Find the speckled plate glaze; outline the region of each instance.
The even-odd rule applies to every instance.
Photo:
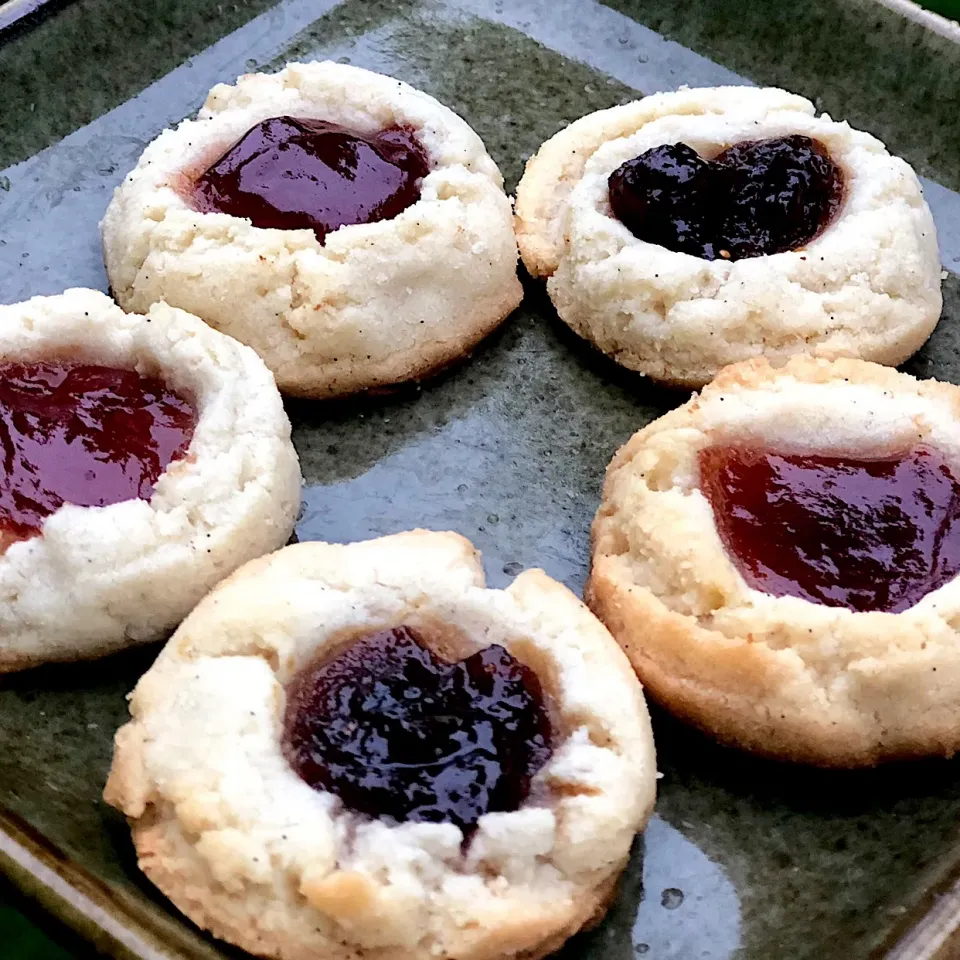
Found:
[[[0,48],[0,296],[10,302],[76,285],[106,288],[96,227],[111,192],[151,137],[195,110],[214,82],[296,58],[333,57],[397,75],[428,91],[461,113],[482,135],[513,189],[525,159],[558,128],[586,112],[681,84],[776,83],[809,96],[823,109],[875,133],[918,168],[936,216],[947,270],[960,266],[960,49],[952,26],[899,0],[743,0],[342,0],[77,0],[36,26],[14,32]],[[957,913],[959,765],[942,762],[853,774],[814,772],[755,760],[715,746],[657,713],[655,720],[662,778],[657,816],[640,842],[608,920],[563,948],[563,960],[742,960],[893,957],[905,960],[960,956],[950,939]],[[502,586],[520,568],[538,564],[579,592],[586,571],[589,526],[609,456],[633,431],[685,399],[656,389],[591,353],[556,320],[540,286],[529,282],[523,307],[470,361],[435,382],[388,397],[335,405],[289,405],[307,484],[299,538],[358,539],[420,525],[461,531],[482,548],[490,582]],[[138,874],[125,825],[100,800],[114,731],[126,716],[125,696],[157,651],[151,648],[90,665],[48,668],[0,681],[0,867],[45,907],[109,955],[152,960],[237,957],[184,922]],[[952,273],[945,280],[945,318],[909,371],[960,383],[960,283]]]

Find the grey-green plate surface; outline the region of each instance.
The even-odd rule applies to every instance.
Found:
[[[821,108],[878,134],[919,169],[938,222],[946,269],[960,265],[960,124],[960,47],[870,0],[811,0],[801,5],[769,0],[448,0],[240,0],[79,0],[42,24],[0,45],[0,283],[0,300],[11,302],[77,285],[105,288],[96,226],[113,189],[152,136],[197,109],[210,85],[253,68],[271,69],[289,59],[332,57],[394,74],[430,92],[465,116],[485,140],[513,188],[525,159],[556,129],[586,112],[680,84],[777,83],[812,97]],[[609,920],[565,947],[564,960],[680,960],[864,958],[883,951],[926,909],[960,863],[957,823],[960,765],[944,761],[849,775],[788,768],[715,747],[657,713],[655,719],[662,778],[657,816],[640,842]],[[520,568],[537,564],[579,591],[588,559],[588,530],[609,456],[634,430],[684,400],[613,368],[561,328],[538,284],[529,283],[523,307],[470,361],[436,381],[387,398],[332,405],[289,405],[307,482],[298,537],[351,540],[417,526],[459,530],[482,548],[490,582],[501,586]],[[180,919],[137,873],[125,825],[100,800],[115,728],[125,719],[125,696],[156,652],[149,649],[91,665],[42,669],[0,683],[0,867],[103,948],[125,957],[233,957]],[[908,369],[960,383],[958,279],[946,278],[944,317],[934,337]]]

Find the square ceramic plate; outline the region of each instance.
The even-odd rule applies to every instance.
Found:
[[[823,109],[875,133],[918,168],[940,228],[942,259],[949,271],[960,263],[960,124],[960,47],[951,25],[897,0],[815,0],[789,5],[775,0],[379,0],[81,0],[0,44],[0,298],[11,302],[77,285],[105,288],[96,226],[112,190],[155,134],[196,110],[213,83],[296,58],[336,58],[393,74],[427,90],[465,116],[485,140],[512,189],[527,157],[562,125],[589,111],[683,84],[775,83],[809,96]],[[637,849],[609,919],[564,948],[564,960],[746,960],[948,956],[958,899],[950,888],[960,859],[957,823],[960,765],[942,762],[853,774],[829,774],[762,762],[721,749],[659,715],[655,717],[662,781],[657,815]],[[538,564],[579,592],[586,570],[589,528],[607,459],[634,430],[685,399],[653,388],[593,354],[558,323],[539,285],[530,282],[522,309],[467,362],[439,380],[385,399],[330,405],[289,405],[307,484],[299,538],[358,539],[420,525],[463,532],[483,550],[490,582],[501,586],[519,568]],[[42,904],[107,952],[123,958],[235,957],[179,918],[137,872],[126,827],[100,800],[114,731],[126,716],[124,697],[156,652],[153,648],[90,665],[45,669],[0,680],[0,866]],[[910,372],[960,382],[958,280],[946,276],[944,317],[932,340],[908,366]]]

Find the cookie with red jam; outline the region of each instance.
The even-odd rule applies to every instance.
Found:
[[[617,453],[608,469],[602,502],[594,522],[592,568],[586,593],[589,605],[620,642],[649,692],[676,714],[729,743],[775,757],[827,766],[851,767],[915,756],[954,754],[960,747],[960,481],[960,386],[922,380],[864,361],[795,358],[779,369],[760,359],[731,366],[690,402],[643,428]]]
[[[115,296],[124,308],[141,311],[161,300],[195,313],[212,326],[253,347],[272,370],[282,393],[321,398],[372,390],[423,378],[463,357],[517,306],[521,297],[511,205],[503,190],[501,174],[474,131],[459,117],[431,97],[398,80],[342,63],[291,63],[275,75],[251,74],[213,88],[199,115],[158,136],[116,192],[101,224],[106,267]]]
[[[710,381],[724,365],[762,355],[779,362],[801,352],[830,358],[848,356],[896,366],[917,350],[933,331],[941,313],[940,268],[935,228],[914,171],[875,138],[816,112],[811,102],[782,90],[733,87],[685,90],[657,95],[582,117],[546,142],[529,162],[517,190],[517,234],[523,260],[532,274],[543,278],[559,315],[573,330],[622,365],[662,382],[696,388]]]
[[[477,552],[457,534],[416,531],[348,545],[301,543],[245,566],[204,600],[181,627],[132,695],[132,721],[119,731],[105,799],[128,815],[142,870],[187,916],[212,933],[261,956],[297,960],[322,956],[345,960],[369,953],[392,958],[535,958],[549,953],[605,910],[636,834],[652,812],[656,776],[652,737],[642,691],[625,657],[604,627],[568,590],[536,569],[522,574],[505,590],[486,589]]]
[[[0,307],[0,617],[0,673],[44,663],[94,657],[167,635],[211,588],[243,563],[281,546],[288,540],[299,507],[300,473],[281,399],[269,372],[254,352],[182,311],[157,303],[145,317],[126,313],[101,292],[73,289],[63,294]]]

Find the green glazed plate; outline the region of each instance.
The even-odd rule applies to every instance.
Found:
[[[683,84],[773,83],[806,95],[825,111],[875,133],[918,169],[938,224],[945,270],[960,269],[960,48],[954,26],[901,0],[740,0],[280,0],[78,0],[0,44],[0,299],[11,302],[77,285],[106,288],[96,227],[113,189],[154,135],[196,110],[213,83],[298,58],[333,58],[390,73],[426,90],[462,114],[483,137],[513,189],[527,157],[561,126],[589,111]],[[849,774],[790,768],[722,749],[657,713],[655,723],[662,778],[657,815],[640,841],[609,919],[564,947],[563,960],[833,960],[887,956],[904,960],[960,956],[950,939],[958,918],[960,764],[940,762]],[[586,572],[589,527],[607,460],[632,432],[685,399],[651,386],[591,353],[557,321],[539,283],[531,283],[519,312],[464,365],[437,380],[390,397],[337,404],[289,404],[307,485],[298,537],[352,540],[418,526],[460,530],[482,549],[490,583],[503,586],[519,568],[538,565],[579,592]],[[130,960],[212,959],[238,956],[184,921],[138,873],[125,823],[100,800],[115,730],[126,717],[125,695],[156,654],[155,647],[89,665],[47,668],[0,680],[0,870],[102,952]],[[952,271],[946,275],[944,316],[935,336],[906,369],[960,384],[960,284]]]

